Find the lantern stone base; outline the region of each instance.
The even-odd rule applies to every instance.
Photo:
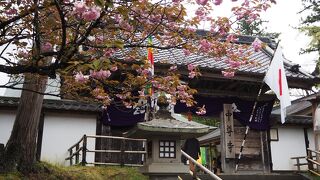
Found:
[[[140,167],[140,172],[147,174],[151,173],[152,174],[156,173],[173,174],[185,174],[189,172],[189,166],[182,163],[153,163]]]

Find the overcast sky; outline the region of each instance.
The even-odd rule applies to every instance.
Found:
[[[262,18],[269,21],[267,29],[273,32],[280,32],[281,34],[279,38],[281,40],[280,44],[283,48],[283,52],[285,57],[295,63],[300,64],[303,68],[309,72],[313,71],[315,67],[315,61],[317,58],[317,53],[301,55],[299,55],[300,49],[307,47],[310,41],[310,38],[297,30],[293,27],[298,27],[300,20],[303,15],[297,13],[302,9],[302,5],[301,0],[277,0],[277,4],[272,7],[267,13],[263,14]]]
[[[300,49],[306,47],[310,41],[310,39],[302,33],[295,29],[299,24],[300,19],[302,15],[297,14],[302,8],[301,0],[277,0],[277,4],[272,6],[266,13],[262,14],[262,19],[270,22],[266,23],[267,31],[272,32],[280,32],[281,34],[279,38],[281,40],[280,45],[283,49],[284,56],[289,60],[295,63],[299,64],[308,72],[312,72],[315,67],[315,60],[318,58],[316,53],[313,54],[299,55]],[[224,0],[223,4],[214,9],[214,14],[215,13],[221,16],[225,13],[230,11],[231,4],[231,0]],[[7,75],[0,73],[0,85],[5,83],[8,79]],[[0,95],[2,95],[5,89],[0,88]]]

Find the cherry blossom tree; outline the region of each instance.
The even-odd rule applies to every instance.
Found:
[[[25,172],[32,170],[32,166],[35,162],[36,140],[40,114],[47,78],[55,79],[58,75],[63,81],[61,91],[63,97],[79,100],[94,101],[100,103],[106,108],[117,100],[127,107],[136,105],[137,99],[148,98],[151,94],[145,93],[145,89],[152,87],[155,92],[171,94],[171,104],[180,101],[190,106],[194,106],[193,95],[197,91],[180,82],[179,66],[173,64],[166,73],[152,75],[152,53],[148,58],[146,54],[147,50],[156,55],[158,50],[169,49],[182,49],[186,57],[192,54],[197,54],[218,59],[223,56],[227,56],[229,67],[221,73],[226,76],[232,77],[237,69],[243,65],[254,62],[248,61],[249,54],[245,50],[249,46],[234,43],[237,39],[237,30],[231,25],[245,17],[254,20],[259,18],[259,13],[268,9],[274,0],[245,0],[232,8],[233,17],[214,17],[212,13],[221,4],[223,0],[159,0],[155,1],[141,0],[86,0],[82,1],[58,0],[13,0],[0,2],[0,44],[1,48],[0,57],[0,71],[16,77],[23,77],[25,82],[23,88],[12,133],[6,146],[0,166],[1,170],[6,171],[16,169]],[[189,72],[189,79],[200,75],[199,68],[190,63],[187,68]],[[211,24],[205,34],[197,34],[197,28],[204,23]],[[188,6],[196,7],[195,13],[190,14],[187,10]],[[257,51],[262,47],[257,40],[253,45]],[[204,106],[198,113],[202,115],[205,111]],[[157,59],[158,62],[165,62],[165,59]]]

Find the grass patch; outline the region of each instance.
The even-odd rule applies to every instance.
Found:
[[[24,180],[28,179],[33,180],[43,179],[50,180],[147,180],[149,177],[145,176],[138,172],[137,168],[126,167],[106,166],[95,167],[83,166],[75,166],[67,167],[56,165],[48,164],[50,163],[41,162],[35,166],[35,171],[27,175],[23,175],[18,172],[9,173],[5,174],[0,174],[0,180]]]
[[[320,177],[315,175],[316,174],[314,174],[310,172],[305,172],[307,173],[302,173],[304,174],[308,177],[313,180],[320,180]]]

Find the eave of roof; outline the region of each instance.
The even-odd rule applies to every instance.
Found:
[[[43,103],[43,107],[44,109],[53,110],[58,110],[75,111],[94,112],[100,112],[101,110],[101,108],[99,104],[93,103],[88,103],[80,102],[72,100],[58,100],[48,99],[44,99]],[[20,98],[14,97],[10,97],[0,96],[0,106],[5,107],[17,107],[19,102]]]
[[[292,115],[286,116],[286,119],[284,124],[281,124],[281,117],[282,116],[278,115],[271,114],[271,115],[270,119],[274,120],[278,123],[276,124],[287,125],[303,125],[312,126],[313,124],[312,116],[300,115]]]

